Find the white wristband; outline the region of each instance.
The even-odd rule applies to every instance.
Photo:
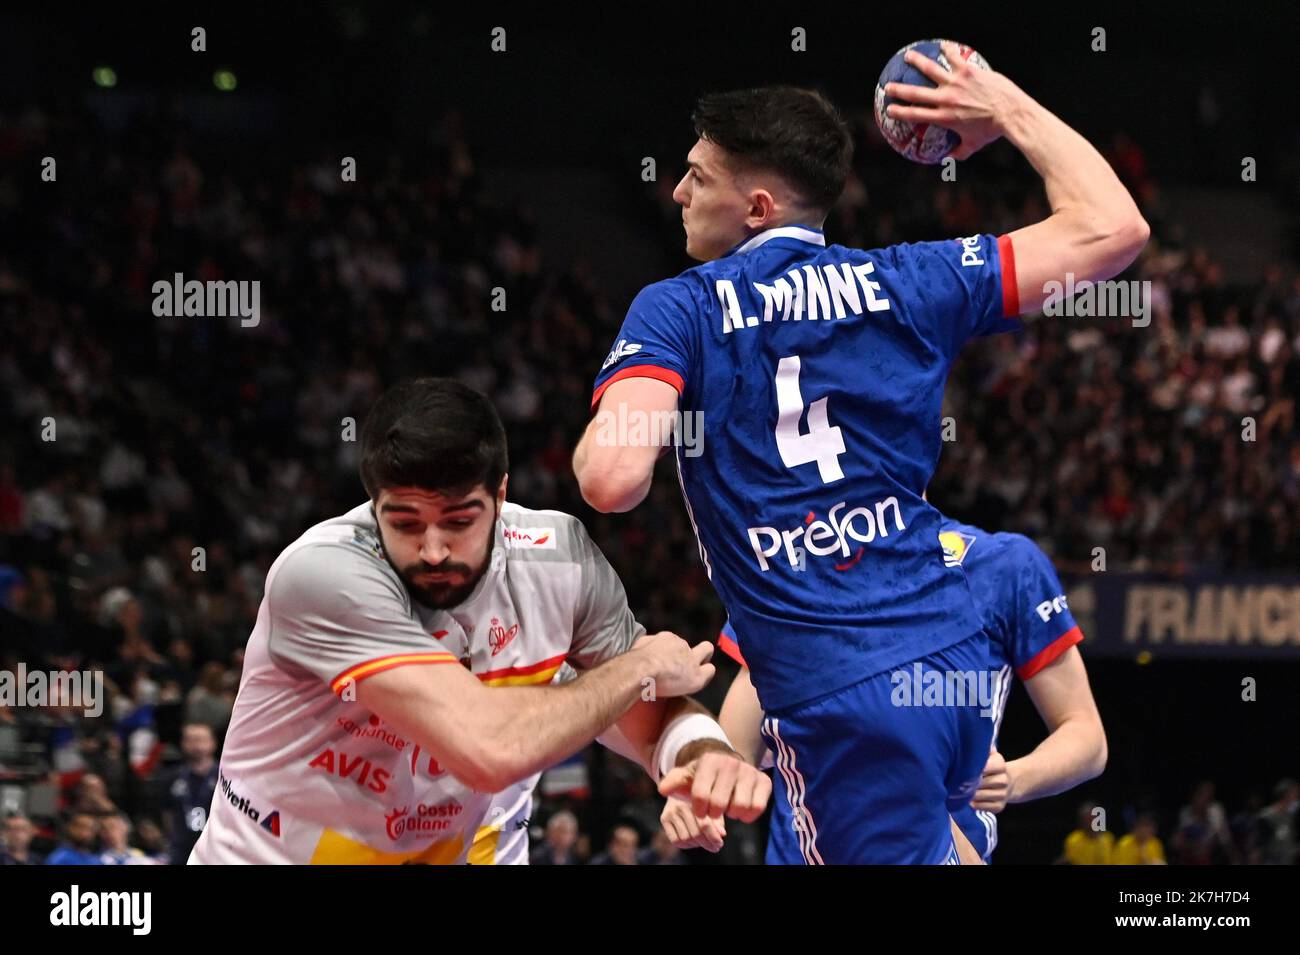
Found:
[[[695,712],[677,716],[661,733],[651,762],[656,772],[655,779],[659,780],[676,766],[677,758],[683,747],[692,742],[704,739],[716,739],[731,747],[731,743],[719,724],[711,716]]]

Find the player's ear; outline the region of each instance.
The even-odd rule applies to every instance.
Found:
[[[498,509],[505,503],[507,490],[508,478],[508,473],[502,475],[502,478],[496,494],[496,501]]]
[[[750,193],[747,226],[758,231],[771,227],[775,224],[773,220],[776,207],[776,201],[771,192],[762,188],[755,188]]]

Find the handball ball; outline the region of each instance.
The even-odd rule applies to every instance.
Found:
[[[950,71],[951,66],[940,45],[942,41],[937,38],[910,43],[894,54],[883,69],[875,89],[874,104],[875,119],[884,137],[897,152],[906,158],[922,164],[937,164],[961,143],[958,134],[945,128],[926,123],[913,123],[887,116],[885,110],[889,104],[912,105],[885,94],[885,84],[893,82],[934,88],[935,84],[904,60],[905,52],[913,50],[938,62],[941,67]],[[957,44],[962,58],[982,69],[990,69],[988,62],[972,48],[963,44]]]

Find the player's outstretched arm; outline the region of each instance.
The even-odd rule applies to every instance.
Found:
[[[930,122],[956,131],[963,139],[953,158],[963,159],[1002,135],[1021,151],[1043,179],[1052,213],[1046,220],[1010,233],[1021,314],[1037,312],[1049,295],[1048,283],[1064,283],[1069,272],[1076,282],[1109,279],[1130,265],[1147,242],[1150,230],[1132,198],[1104,158],[1085,138],[1025,93],[1004,75],[970,66],[954,48],[944,47],[952,72],[914,50],[905,55],[908,62],[936,84],[935,88],[889,83],[885,92],[916,105],[889,107],[891,116],[913,122]]]
[[[678,393],[671,385],[653,378],[634,377],[614,382],[601,397],[599,408],[589,424],[574,453],[573,467],[583,498],[595,509],[605,513],[630,511],[644,499],[649,490],[656,461],[668,445],[649,439],[658,434],[652,427],[623,427],[622,422],[665,422],[678,408]]]
[[[747,669],[743,667],[732,682],[719,714],[719,725],[737,752],[757,768],[767,748],[760,733],[764,714]],[[726,834],[723,819],[697,815],[692,805],[681,800],[670,799],[661,814],[661,823],[665,832],[679,849],[702,848],[715,853],[721,850]],[[755,768],[767,784],[767,798],[770,798],[770,779]]]
[[[415,665],[398,667],[369,676],[355,686],[358,702],[425,748],[455,777],[481,792],[496,792],[553,764],[585,746],[639,701],[644,687],[653,682],[657,696],[668,698],[697,692],[713,677],[712,644],[705,643],[693,648],[676,635],[666,632],[640,637],[632,649],[586,671],[567,684],[541,687],[486,687],[459,665]]]
[[[997,765],[1002,759],[1001,754],[993,753],[973,804],[974,808],[998,812],[1005,804],[1024,802],[1060,793],[1097,776],[1103,771],[1107,758],[1107,745],[1103,725],[1091,692],[1082,656],[1076,647],[1072,647],[1025,683],[1029,696],[1049,729],[1049,735],[1029,755]]]
[[[771,794],[771,781],[733,748],[722,729],[705,708],[692,699],[682,698],[639,702],[600,738],[601,742],[640,764],[660,785],[661,793],[693,814],[720,823],[724,816],[750,823],[761,815]]]

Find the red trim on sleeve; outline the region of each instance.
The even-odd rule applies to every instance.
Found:
[[[628,367],[617,372],[598,387],[592,396],[591,411],[595,411],[605,390],[616,381],[636,377],[643,377],[656,379],[669,384],[681,395],[684,390],[684,383],[682,377],[676,372],[669,369],[648,364],[642,364]]]
[[[1020,307],[1013,245],[1009,235],[1003,234],[997,238],[1001,270],[1003,313],[1005,318],[1017,318],[1020,313]]]
[[[1017,676],[1023,681],[1030,679],[1057,659],[1062,653],[1083,640],[1083,634],[1077,625],[1070,630],[1060,636],[1022,666],[1017,669]]]
[[[445,651],[395,654],[377,658],[353,665],[336,676],[331,682],[331,690],[336,694],[340,694],[344,686],[350,682],[355,684],[365,678],[397,667],[414,664],[429,664],[458,663],[458,658]]]
[[[720,633],[717,641],[719,649],[743,667],[748,668],[747,664],[736,641],[724,633]]]

